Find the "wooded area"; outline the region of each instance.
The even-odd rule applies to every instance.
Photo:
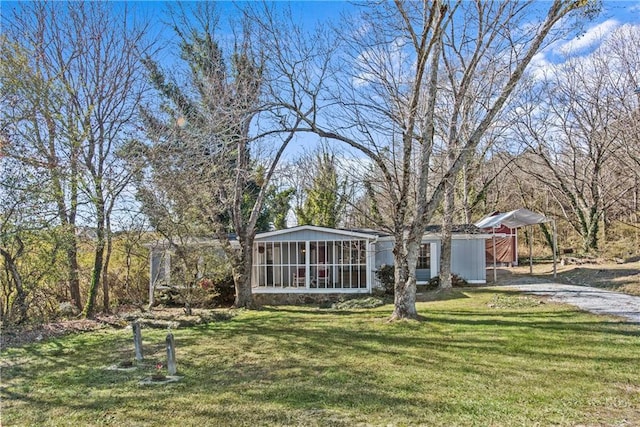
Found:
[[[472,223],[488,213],[524,207],[557,219],[560,247],[580,252],[625,258],[638,255],[640,240],[640,91],[640,25],[622,25],[607,35],[600,46],[587,54],[567,51],[558,63],[541,63],[539,53],[559,40],[575,37],[598,15],[598,1],[555,1],[546,3],[484,2],[400,2],[362,5],[341,21],[309,28],[298,23],[284,5],[249,3],[226,17],[211,2],[177,6],[167,12],[171,42],[165,45],[153,38],[151,25],[127,7],[115,8],[107,2],[26,2],[3,13],[0,35],[0,312],[3,322],[47,321],[62,316],[90,316],[126,305],[142,306],[147,303],[148,255],[143,243],[162,237],[169,241],[180,262],[181,280],[188,289],[202,288],[201,260],[187,242],[197,236],[217,237],[223,244],[230,271],[214,280],[234,280],[236,307],[253,307],[250,279],[255,232],[298,224],[383,230],[395,237],[395,319],[415,318],[416,265],[422,233],[428,223],[443,223],[442,287],[450,286],[447,240],[453,223]],[[532,237],[541,249],[547,242],[543,233]],[[238,240],[240,250],[230,244],[229,234]]]

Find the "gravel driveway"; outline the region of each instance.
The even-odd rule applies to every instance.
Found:
[[[547,296],[553,301],[566,303],[596,314],[618,316],[629,322],[640,323],[640,296],[633,296],[597,288],[539,281],[534,278],[521,278],[509,283],[507,287],[536,295]]]

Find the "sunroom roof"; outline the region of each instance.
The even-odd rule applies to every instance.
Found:
[[[364,231],[360,230],[355,230],[339,229],[309,225],[303,225],[290,228],[266,232],[256,234],[255,239],[262,239],[274,236],[293,233],[306,230],[321,232],[367,239],[373,239],[379,236],[379,234],[375,233],[371,230]]]

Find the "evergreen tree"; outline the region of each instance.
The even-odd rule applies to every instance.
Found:
[[[339,178],[336,166],[335,155],[323,151],[316,156],[317,166],[316,172],[312,182],[309,188],[305,189],[306,197],[305,201],[302,207],[296,209],[296,215],[299,225],[311,225],[334,228],[339,226],[346,207],[348,198],[346,194],[347,188],[347,180]]]
[[[281,136],[277,128],[268,129],[259,136],[250,135],[256,116],[269,114],[269,106],[262,103],[264,78],[262,57],[252,54],[250,33],[243,27],[241,40],[237,40],[227,58],[215,37],[216,19],[214,4],[200,3],[190,15],[182,11],[173,28],[180,41],[180,59],[188,74],[184,85],[180,85],[150,57],[145,62],[152,82],[162,101],[158,109],[147,108],[143,112],[147,132],[154,145],[145,151],[150,170],[140,188],[139,197],[157,230],[167,237],[179,231],[180,235],[214,235],[223,246],[232,267],[236,290],[235,306],[252,307],[251,278],[253,241],[256,231],[267,230],[270,226],[267,199],[270,183],[278,161],[293,135],[294,129]],[[251,159],[252,147],[261,138],[267,138],[276,153],[270,158]],[[241,247],[240,252],[232,247],[228,236],[233,232]]]

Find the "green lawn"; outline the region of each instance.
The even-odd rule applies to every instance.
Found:
[[[640,327],[550,304],[538,304],[536,300],[498,291],[481,290],[455,291],[448,300],[418,303],[424,321],[387,323],[392,307],[344,312],[304,307],[268,307],[258,311],[243,311],[230,320],[192,328],[174,330],[179,374],[185,376],[181,382],[167,385],[139,386],[139,380],[152,372],[155,361],[164,361],[164,330],[143,330],[146,356],[145,366],[134,372],[107,371],[103,368],[132,356],[131,330],[104,330],[70,336],[2,352],[2,425],[156,425],[160,426],[287,425],[475,425],[479,426],[568,425],[640,425]]]

